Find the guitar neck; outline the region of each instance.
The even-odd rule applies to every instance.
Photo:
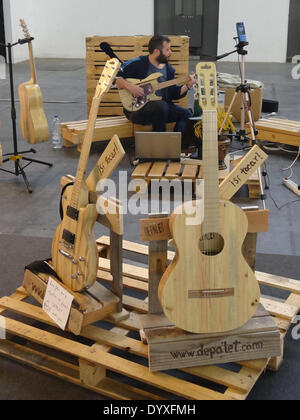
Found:
[[[33,51],[32,43],[30,42],[28,43],[29,55],[29,59],[31,75],[31,78],[34,84],[38,83],[37,82],[36,71],[35,62],[34,58]]]
[[[79,199],[82,182],[84,181],[85,177],[86,169],[89,157],[95,126],[96,121],[98,114],[98,109],[100,105],[101,99],[96,97],[93,100],[89,117],[88,124],[84,139],[82,148],[79,162],[76,175],[76,180],[73,189],[71,200],[71,206],[76,209],[78,208],[79,204]]]
[[[203,162],[204,184],[204,227],[205,233],[213,232],[218,233],[220,228],[219,191],[219,173],[218,150],[217,118],[217,111],[215,110],[203,111]]]
[[[182,84],[186,83],[189,79],[189,77],[181,77],[183,78],[179,78],[164,82],[160,83],[158,83],[155,87],[155,91],[170,87],[171,86],[178,84]]]

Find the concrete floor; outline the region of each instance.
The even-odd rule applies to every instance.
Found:
[[[0,233],[36,237],[52,237],[59,220],[58,210],[60,177],[68,173],[75,174],[79,156],[75,148],[58,150],[52,150],[50,142],[34,146],[37,152],[34,158],[54,163],[53,169],[36,164],[29,166],[26,172],[34,193],[30,196],[27,192],[22,178],[0,172]],[[280,153],[271,153],[267,162],[267,168],[271,187],[267,194],[266,204],[270,211],[270,232],[259,235],[257,251],[266,254],[300,255],[300,207],[298,197],[281,185],[282,177],[288,172],[282,172],[281,168],[289,166],[295,155]],[[71,121],[87,119],[86,107],[85,60],[37,59],[38,81],[42,89],[46,114],[50,125],[54,114],[58,113],[62,121]],[[278,100],[280,105],[279,116],[300,121],[300,80],[293,80],[290,75],[292,64],[246,63],[246,78],[262,81],[265,85],[264,98]],[[12,152],[12,130],[10,117],[9,86],[8,80],[0,80],[0,110],[1,130],[0,139],[4,153]],[[139,216],[125,215],[125,239],[139,241]],[[17,99],[17,86],[30,78],[28,62],[14,65],[15,90]],[[92,147],[88,170],[92,169],[104,148],[106,143],[99,143]],[[238,74],[238,64],[217,62],[218,71]],[[128,154],[118,168],[128,171],[128,180],[132,171]],[[32,148],[22,138],[18,123],[18,138],[19,150],[26,150]],[[300,183],[300,166],[298,161],[294,167],[293,181]],[[96,236],[103,234],[106,230],[98,225],[96,229]],[[127,139],[123,144],[129,153],[132,142]],[[189,63],[193,71],[198,60],[194,57]],[[235,142],[234,147],[238,148],[243,147],[241,143]],[[113,174],[113,179],[118,180],[118,171]],[[17,114],[19,118],[19,104],[17,103]],[[9,163],[2,167],[10,169]],[[284,206],[279,211],[274,202],[275,201],[278,207]],[[194,101],[191,95],[190,104]]]

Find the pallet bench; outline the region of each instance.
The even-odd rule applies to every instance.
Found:
[[[100,43],[107,42],[123,62],[138,56],[148,54],[148,44],[151,36],[117,36],[105,37],[95,36],[86,38],[86,75],[87,97],[87,110],[89,115],[90,108],[97,84],[106,62],[109,58],[106,54],[100,50]],[[136,131],[152,131],[151,126],[143,126],[135,125],[127,120],[124,115],[123,109],[117,88],[112,88],[108,93],[103,96],[98,112],[98,117],[93,142],[104,141],[109,140],[112,136],[116,134],[121,138],[129,138],[134,136]],[[189,69],[189,37],[185,36],[170,36],[172,44],[172,57],[169,63],[176,69],[176,77],[187,76]],[[70,147],[76,145],[80,148],[87,126],[87,121],[65,122],[61,124],[61,133],[65,147]],[[188,98],[187,97],[175,102],[186,108],[188,107]],[[167,128],[172,131],[173,125]]]
[[[258,131],[257,139],[259,140],[273,142],[277,143],[281,143],[298,147],[300,146],[300,122],[285,119],[273,118],[265,119],[263,118],[256,122],[256,128]],[[247,127],[249,130],[249,125]]]
[[[130,312],[130,318],[115,324],[109,319],[105,320],[111,324],[111,330],[104,329],[101,324],[85,326],[81,336],[88,340],[88,344],[78,342],[74,335],[66,333],[62,335],[60,330],[53,325],[53,321],[38,307],[26,302],[27,295],[24,289],[20,288],[9,297],[0,299],[0,314],[5,318],[7,335],[6,340],[0,340],[0,354],[36,369],[94,391],[109,398],[125,400],[132,399],[138,400],[169,399],[177,397],[189,399],[245,400],[265,369],[277,370],[282,362],[282,357],[270,360],[264,359],[224,365],[200,367],[178,370],[174,372],[150,373],[147,364],[147,346],[140,341],[138,334],[140,328],[139,315],[147,312],[148,269],[134,262],[136,257],[143,255],[146,259],[150,250],[147,246],[123,240],[123,250],[133,253],[132,264],[128,264],[123,267],[124,286],[125,288],[124,305]],[[289,298],[281,302],[271,297],[262,297],[261,302],[273,317],[281,332],[283,339],[300,307],[300,289],[299,282],[264,273],[255,273],[261,284],[286,290],[290,292]],[[97,242],[101,259],[99,265],[98,282],[110,282],[109,261],[110,241],[108,237],[102,237]],[[5,310],[21,315],[23,321],[16,321],[6,316]],[[141,293],[140,297],[133,297],[129,290],[137,290]],[[15,336],[25,339],[21,344],[15,342]],[[57,350],[63,354],[61,358],[57,353],[51,355],[51,349]],[[72,361],[66,361],[66,356],[72,356]],[[174,253],[169,253],[169,259],[174,258]],[[34,320],[39,322],[31,325]],[[46,330],[51,326],[51,331]]]

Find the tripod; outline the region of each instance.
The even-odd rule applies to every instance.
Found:
[[[14,171],[7,170],[0,167],[0,171],[6,172],[16,176],[22,176],[27,189],[28,193],[32,193],[33,192],[31,188],[25,172],[25,170],[30,164],[35,163],[48,166],[49,167],[53,167],[53,164],[23,156],[25,154],[34,153],[35,155],[36,150],[32,148],[28,150],[24,151],[18,151],[17,135],[16,122],[16,111],[15,106],[14,85],[13,73],[12,52],[12,48],[19,44],[24,44],[33,40],[33,38],[26,38],[13,44],[0,44],[0,46],[6,47],[8,50],[8,59],[10,82],[11,108],[11,115],[13,135],[13,152],[4,154],[3,164],[10,161],[14,163]],[[29,162],[24,166],[22,165],[22,161]]]
[[[248,53],[244,48],[249,42],[241,42],[237,44],[237,45],[235,50],[217,57],[217,61],[218,60],[234,53],[236,53],[241,56],[241,84],[237,87],[230,104],[223,122],[221,126],[218,134],[221,135],[225,124],[231,112],[232,107],[237,98],[237,95],[241,92],[242,103],[241,112],[240,129],[235,137],[241,141],[245,141],[250,140],[250,148],[256,143],[256,136],[258,133],[255,127],[251,106],[250,87],[247,83],[245,76],[245,57]],[[260,188],[261,192],[261,199],[263,202],[264,209],[266,208],[265,201],[266,195],[265,197],[264,190],[262,180],[262,176],[264,177],[264,181],[265,189],[269,189],[266,178],[267,177],[267,173],[265,169],[265,165],[263,163],[263,171],[259,168],[258,172]],[[248,139],[245,127],[245,112],[247,111],[249,121],[250,133],[251,137]],[[257,141],[259,146],[261,147],[260,141]]]

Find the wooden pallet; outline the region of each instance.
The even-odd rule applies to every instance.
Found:
[[[105,53],[101,51],[99,46],[101,42],[107,42],[112,48],[121,61],[126,61],[132,58],[142,55],[148,55],[148,44],[151,36],[109,36],[105,37],[97,36],[86,38],[86,64],[87,92],[88,112],[89,112],[96,86],[105,64],[109,58]],[[172,55],[170,63],[176,70],[176,77],[186,76],[189,71],[189,37],[185,36],[170,36],[172,47]],[[99,109],[98,116],[112,116],[123,115],[123,108],[121,104],[117,89],[111,89],[103,98]],[[186,97],[176,102],[187,109],[188,106],[188,98]]]
[[[197,180],[203,178],[203,172],[201,163],[195,164],[191,161],[184,163],[166,161],[162,162],[148,162],[137,165],[131,176],[132,180],[144,179],[149,185],[154,180],[164,180],[173,181],[177,180],[179,181],[192,180],[194,187]],[[254,199],[259,198],[261,193],[260,190],[259,177],[257,171],[245,182],[248,186],[249,198]],[[219,172],[219,178],[221,182],[228,174],[230,170],[226,169]],[[200,162],[199,160],[194,162]]]
[[[131,289],[141,293],[140,297],[132,297],[132,293],[124,296],[124,305],[130,312],[130,318],[115,324],[108,320],[112,328],[108,330],[101,324],[86,326],[82,332],[82,337],[89,340],[86,344],[78,341],[74,335],[61,332],[39,306],[34,306],[26,302],[27,294],[23,288],[19,288],[12,296],[0,299],[0,315],[4,315],[7,336],[5,340],[0,340],[0,354],[52,375],[94,391],[112,399],[171,399],[177,396],[188,399],[213,399],[217,400],[230,399],[245,400],[266,367],[277,370],[282,361],[282,357],[269,360],[264,359],[221,366],[187,368],[180,371],[161,373],[151,373],[147,366],[147,346],[140,341],[138,333],[140,328],[139,314],[147,312],[148,270],[135,263],[123,265],[124,285],[127,291]],[[281,332],[283,339],[300,307],[300,282],[267,274],[257,273],[257,278],[262,284],[290,291],[287,301],[281,302],[271,297],[262,297],[261,302],[273,317]],[[109,272],[109,237],[102,237],[97,241],[101,257],[98,274],[98,279],[107,283],[111,283],[111,276]],[[148,246],[123,241],[123,250],[133,252],[133,260],[141,255],[148,256]],[[22,318],[20,322],[9,317],[4,311],[16,313]],[[22,337],[21,343],[17,344],[15,337]],[[169,253],[169,259],[174,258],[174,253]],[[71,361],[66,361],[66,356],[72,356]],[[53,356],[51,348],[57,351]]]
[[[265,119],[263,118],[256,122],[256,128],[258,131],[257,139],[271,142],[280,143],[291,145],[298,147],[300,146],[300,122],[285,119],[273,118]],[[247,125],[247,129],[249,129],[249,125]]]

